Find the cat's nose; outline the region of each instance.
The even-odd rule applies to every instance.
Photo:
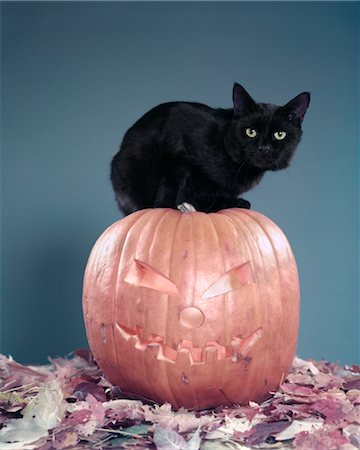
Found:
[[[269,153],[271,149],[270,145],[260,145],[258,148],[258,149],[260,152]]]

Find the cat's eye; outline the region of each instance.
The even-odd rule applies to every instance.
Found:
[[[249,127],[250,128],[246,128],[245,132],[248,137],[250,138],[254,138],[256,137],[258,133],[257,133],[256,129]]]
[[[276,131],[274,134],[275,139],[280,140],[281,140],[285,139],[286,135],[286,132],[284,131]]]

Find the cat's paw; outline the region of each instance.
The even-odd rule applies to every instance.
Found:
[[[251,203],[248,201],[244,199],[240,198],[241,199],[237,199],[237,203],[236,207],[241,208],[247,209],[251,209]]]

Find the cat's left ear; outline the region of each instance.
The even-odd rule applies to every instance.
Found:
[[[288,113],[289,120],[298,119],[302,122],[310,102],[310,92],[303,92],[297,96],[289,102],[283,107]]]
[[[243,87],[239,84],[235,82],[233,89],[233,104],[234,108],[235,116],[239,118],[250,112],[255,108],[256,104],[255,102]]]

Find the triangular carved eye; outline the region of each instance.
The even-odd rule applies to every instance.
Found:
[[[227,293],[240,288],[246,285],[252,284],[254,283],[254,279],[251,267],[249,261],[233,268],[220,277],[217,281],[210,286],[202,296],[203,299],[207,299],[210,298]]]
[[[134,259],[126,276],[124,280],[125,282],[139,287],[143,287],[152,289],[157,291],[163,293],[170,295],[178,295],[179,293],[176,285],[165,276],[155,269],[148,264],[144,262]]]

